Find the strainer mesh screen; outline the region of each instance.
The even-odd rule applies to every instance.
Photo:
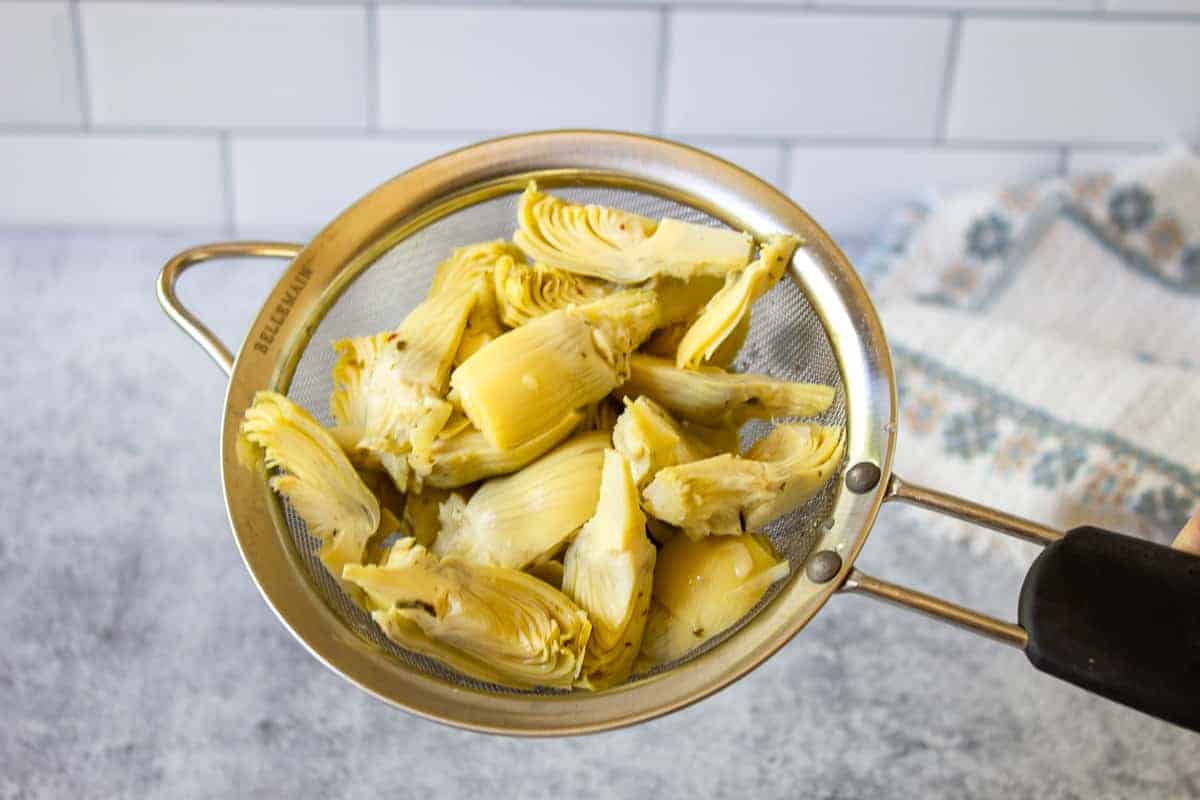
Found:
[[[513,194],[478,203],[438,220],[397,244],[363,271],[349,286],[319,324],[299,361],[287,395],[327,425],[332,424],[328,404],[332,389],[331,372],[335,359],[331,343],[336,339],[365,335],[395,327],[424,297],[436,267],[457,246],[511,236],[515,226],[517,196]],[[844,394],[835,356],[815,311],[795,284],[785,279],[754,306],[751,332],[734,367],[738,370],[766,373],[778,378],[825,383],[837,388],[835,403],[820,421],[832,424],[845,424]],[[320,542],[308,534],[304,523],[285,502],[284,513],[295,545],[319,593],[349,627],[412,668],[474,688],[505,692],[516,691],[468,679],[429,658],[401,649],[384,637],[367,614],[355,606],[317,559]],[[772,524],[766,531],[779,554],[788,559],[794,571],[801,567],[832,506],[835,479],[822,493],[799,510]],[[721,223],[697,209],[652,195],[628,190],[594,187],[555,190],[571,201],[615,206],[653,218],[668,217],[722,227]],[[743,444],[763,436],[770,426],[754,421],[743,428]],[[693,657],[719,644],[740,626],[735,626],[688,656]],[[758,606],[766,604],[779,589],[776,585]]]

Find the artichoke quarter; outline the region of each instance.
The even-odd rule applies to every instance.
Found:
[[[715,367],[703,367],[696,369],[678,369],[668,360],[635,353],[630,360],[630,377],[617,391],[626,397],[648,396],[677,418],[706,426],[720,428],[738,426],[748,420],[817,415],[828,409],[834,399],[834,390],[826,385],[781,381],[763,375],[747,373],[731,373]]]
[[[238,458],[247,469],[256,469],[261,465],[282,471],[269,479],[271,487],[286,497],[307,526],[309,534],[323,541],[318,557],[329,571],[339,579],[344,565],[361,563],[368,541],[380,528],[383,517],[378,500],[370,491],[333,437],[307,412],[280,394],[260,390],[246,412],[239,436]]]
[[[437,659],[471,678],[517,688],[546,687],[569,688],[580,674],[591,631],[589,616],[563,593],[535,577],[513,569],[472,565],[453,558],[439,559],[412,539],[403,539],[393,547],[384,566],[348,565],[343,579],[363,590],[373,611],[371,615],[387,636],[402,647]]]
[[[617,283],[637,283],[661,274],[687,279],[697,275],[720,275],[745,266],[749,261],[754,240],[747,234],[667,219],[658,222],[630,212],[594,205],[577,205],[538,191],[535,183],[531,182],[520,199],[518,209],[518,229],[512,239],[532,260],[582,275],[599,278]]]
[[[763,536],[747,534],[739,536],[694,540],[675,536],[660,549],[655,571],[653,599],[644,635],[638,671],[676,660],[737,622],[756,605],[771,585],[789,573],[789,562],[776,560]]]
[[[625,399],[625,409],[613,427],[613,446],[627,459],[635,482],[639,488],[649,483],[660,469],[710,457],[719,452],[691,434],[659,405],[647,397],[640,397],[636,400]]]
[[[584,525],[567,550],[563,566],[562,590],[587,612],[593,626],[591,639],[585,654],[583,672],[579,684],[587,688],[600,689],[622,683],[628,678],[639,651],[651,597],[656,549],[646,536],[646,519],[639,506],[638,492],[625,458],[615,450],[605,450],[598,502],[594,514]]]
[[[497,264],[493,274],[493,286],[501,320],[509,327],[517,327],[549,312],[600,298],[606,293],[605,285],[601,282],[542,264],[527,264],[522,256],[520,260],[509,259]]]
[[[432,548],[438,556],[454,556],[468,563],[522,569],[538,561],[553,557],[595,511],[605,449],[610,446],[610,436],[605,430],[578,434],[513,475],[487,480],[467,502],[453,494],[441,507],[439,516],[441,529]]]
[[[476,291],[478,299],[468,318],[464,334],[454,357],[454,364],[460,363],[485,344],[504,332],[496,295],[493,286],[493,276],[496,271],[518,262],[523,263],[524,258],[519,249],[503,239],[456,248],[448,259],[439,264],[431,284],[429,297],[444,293],[458,294]]]
[[[749,530],[758,529],[802,504],[819,492],[840,465],[844,451],[842,428],[797,423],[779,426],[749,450],[744,458],[727,454],[662,469],[644,489],[642,496],[645,509],[655,517],[680,528],[692,539],[712,535],[737,535]]]
[[[724,287],[711,298],[681,340],[675,355],[675,366],[694,368],[715,356],[726,341],[742,326],[742,339],[748,329],[748,321],[753,303],[780,280],[799,242],[796,236],[780,235],[771,238],[762,248],[759,258],[743,270],[728,273]]]

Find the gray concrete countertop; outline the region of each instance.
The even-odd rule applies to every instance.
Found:
[[[1042,797],[1200,797],[1200,737],[1097,698],[1031,670],[1021,653],[862,598],[837,596],[798,638],[754,674],[696,707],[633,729],[569,740],[525,741],[470,734],[418,720],[372,699],[319,665],[280,625],[254,589],[228,530],[218,477],[217,436],[224,388],[221,373],[157,310],[152,279],[167,256],[210,235],[0,233],[0,335],[7,382],[0,398],[0,429],[8,456],[0,461],[0,501],[6,526],[0,548],[0,797],[573,797]],[[864,569],[1012,617],[1021,575],[1011,564],[979,560],[958,546],[932,541],[920,532],[920,516],[886,510],[860,562]],[[256,263],[214,265],[185,279],[182,293],[231,341],[237,341],[279,269]]]

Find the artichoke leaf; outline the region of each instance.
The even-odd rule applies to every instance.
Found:
[[[518,262],[523,263],[524,258],[519,249],[504,239],[456,248],[448,259],[439,264],[431,284],[429,296],[445,293],[459,294],[476,291],[478,299],[468,318],[463,336],[453,359],[454,364],[460,364],[485,344],[505,332],[493,281],[495,272]]]
[[[455,493],[440,506],[440,532],[433,546],[434,553],[440,556],[454,556],[468,563],[522,569],[537,561],[552,557],[579,529],[596,510],[604,451],[610,444],[610,435],[604,431],[592,431],[576,435],[514,474],[486,481],[468,501]]]
[[[518,204],[518,229],[512,239],[531,260],[576,273],[618,283],[638,283],[661,274],[687,279],[697,275],[720,275],[745,266],[749,261],[754,240],[747,234],[667,219],[658,222],[630,212],[594,205],[577,205],[538,191],[535,183],[530,182]]]
[[[718,453],[687,431],[660,406],[648,397],[640,397],[635,400],[625,398],[625,409],[613,427],[613,445],[628,461],[636,485],[642,489],[662,468],[707,458]]]
[[[238,452],[244,466],[255,469],[260,465],[281,471],[269,479],[272,488],[287,498],[299,516],[305,521],[309,534],[321,540],[320,560],[333,575],[340,579],[343,565],[361,563],[369,539],[380,529],[383,519],[379,502],[366,485],[333,436],[306,411],[282,395],[260,390],[247,411],[240,430]]]
[[[749,450],[745,458],[724,454],[660,470],[642,492],[643,505],[650,514],[670,524],[680,527],[690,539],[712,535],[738,535],[751,529],[757,529],[798,507],[818,493],[840,465],[844,451],[842,428],[796,423],[779,426]]]
[[[512,687],[570,687],[580,674],[592,626],[585,612],[559,591],[535,577],[513,569],[470,565],[453,558],[439,559],[412,539],[404,539],[394,545],[384,566],[352,565],[345,567],[344,579],[362,589],[376,610],[371,615],[389,637],[403,647],[438,659],[469,677]]]
[[[834,399],[834,390],[827,385],[782,381],[763,375],[747,373],[732,373],[716,367],[683,370],[664,359],[636,353],[630,358],[630,378],[619,387],[618,394],[625,397],[649,396],[678,419],[716,428],[738,427],[747,420],[815,416],[828,409]]]
[[[608,291],[605,283],[542,264],[527,264],[522,260],[508,259],[497,265],[493,273],[494,293],[498,303],[500,318],[508,327],[518,327],[542,315],[571,305],[585,303],[603,297]]]
[[[587,612],[593,625],[591,641],[585,654],[583,672],[579,685],[594,689],[606,688],[623,682],[628,678],[639,650],[651,596],[656,549],[646,536],[646,519],[639,506],[638,492],[625,458],[615,450],[605,450],[598,502],[594,514],[584,525],[567,550],[563,565],[562,590]]]
[[[708,302],[682,339],[675,356],[675,365],[680,368],[694,368],[714,356],[722,345],[749,316],[753,303],[780,280],[799,242],[797,236],[779,235],[771,238],[762,248],[759,258],[747,268],[726,274],[725,285]]]

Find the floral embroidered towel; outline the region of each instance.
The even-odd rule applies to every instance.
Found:
[[[864,264],[893,349],[900,387],[901,417],[896,469],[903,476],[1063,528],[1089,523],[1166,542],[1200,503],[1200,161],[1183,149],[1113,172],[959,195],[928,211],[914,210]],[[983,548],[1013,553],[1024,561],[1037,552],[1031,546],[951,520],[926,518],[924,527]]]

